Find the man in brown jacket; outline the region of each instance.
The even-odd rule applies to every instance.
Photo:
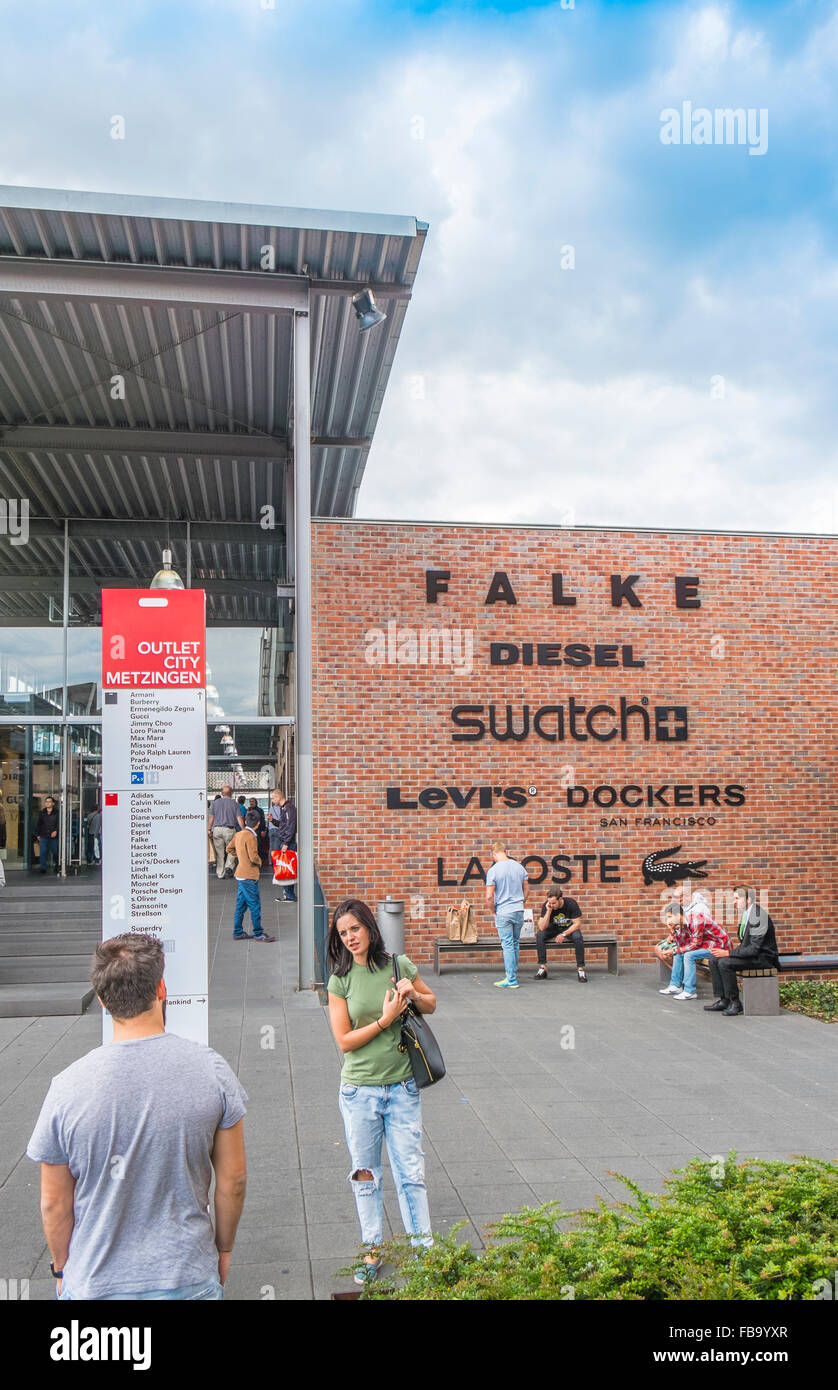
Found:
[[[235,835],[233,843],[234,852],[238,859],[235,875],[238,886],[234,920],[233,940],[253,939],[257,941],[274,942],[276,938],[263,932],[261,921],[261,903],[259,889],[259,875],[261,867],[261,858],[258,851],[259,812],[249,811],[245,818],[245,827]],[[250,910],[254,930],[252,936],[244,931],[243,925],[245,910]]]

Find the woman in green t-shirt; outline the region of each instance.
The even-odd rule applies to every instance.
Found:
[[[437,1000],[407,956],[399,956],[399,982],[395,984],[391,956],[387,953],[374,915],[367,903],[348,898],[335,909],[328,941],[328,959],[333,972],[328,983],[331,1028],[344,1058],[339,1099],[351,1161],[350,1177],[361,1227],[362,1242],[371,1252],[355,1272],[355,1281],[362,1284],[375,1277],[381,1262],[375,1250],[382,1244],[382,1139],[386,1144],[403,1223],[414,1245],[432,1245],[425,1179],[420,1096],[406,1054],[399,1051],[400,1033],[399,1019],[410,1002],[420,1013],[433,1013]]]

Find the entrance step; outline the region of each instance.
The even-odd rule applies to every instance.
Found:
[[[100,916],[101,898],[80,901],[57,898],[53,901],[45,901],[41,898],[30,902],[9,900],[3,895],[0,899],[0,916],[3,920],[27,918],[31,916],[48,916],[55,921],[86,916]]]
[[[0,984],[0,1017],[21,1017],[64,1016],[84,1013],[95,995],[88,981],[58,983]]]
[[[0,980],[3,984],[48,983],[61,983],[89,979],[90,955],[85,953],[72,955],[29,955],[12,957],[4,955],[0,960]]]
[[[85,935],[77,932],[57,933],[51,932],[47,935],[25,935],[0,931],[0,971],[2,971],[2,961],[4,957],[55,956],[76,955],[90,957],[99,942],[101,933],[93,929]]]

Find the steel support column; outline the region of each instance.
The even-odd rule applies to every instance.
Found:
[[[299,989],[312,989],[315,985],[314,902],[313,735],[312,682],[311,490],[310,322],[308,312],[296,311],[294,319],[294,389],[293,393],[295,584],[296,633],[295,652],[296,688],[296,797],[298,824],[298,855]]]

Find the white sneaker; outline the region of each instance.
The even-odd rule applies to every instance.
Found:
[[[693,992],[692,993],[682,990],[675,994],[675,998],[680,1001],[685,1000],[693,1000],[697,998],[697,993]]]
[[[658,991],[663,995],[671,995],[669,994],[677,995],[682,992],[680,986],[670,985]]]

